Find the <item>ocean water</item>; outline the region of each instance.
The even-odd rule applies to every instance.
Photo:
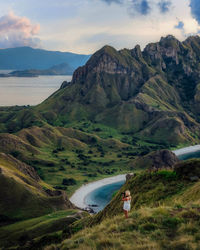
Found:
[[[38,77],[10,77],[8,78],[0,77],[0,106],[26,105],[37,105],[43,101],[53,93],[60,88],[63,81],[71,81],[72,76],[40,76]],[[9,71],[4,72],[0,71],[0,73],[8,73]]]
[[[200,158],[200,145],[194,145],[196,146],[191,146],[183,148],[176,150],[173,151],[180,160],[185,160],[193,158]]]
[[[200,151],[195,151],[197,152],[192,152],[183,154],[178,156],[179,159],[181,160],[185,160],[195,158],[200,158]]]
[[[105,206],[111,201],[113,193],[121,188],[125,181],[120,181],[115,183],[106,185],[102,187],[98,188],[94,190],[85,197],[85,204],[87,204],[87,206],[92,205],[97,205],[97,207],[90,207],[96,212],[98,212],[104,209]]]

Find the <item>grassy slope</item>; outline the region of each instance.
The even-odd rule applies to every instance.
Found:
[[[13,158],[4,154],[0,154],[0,166],[1,170],[0,179],[0,213],[2,222],[7,221],[7,222],[15,220],[23,220],[28,218],[32,218],[38,216],[49,213],[56,210],[61,209],[72,208],[72,206],[69,202],[67,203],[62,196],[56,196],[52,197],[48,195],[45,192],[46,189],[51,189],[51,186],[45,183],[35,174],[36,177],[32,176],[32,171],[34,174],[34,171],[30,170],[30,167],[19,161],[17,161]]]
[[[98,249],[128,249],[133,250],[146,249],[159,250],[163,249],[174,250],[198,249],[200,242],[200,231],[199,227],[200,217],[200,212],[199,208],[190,208],[184,209],[161,206],[157,208],[140,208],[139,210],[131,212],[128,220],[125,220],[123,215],[120,215],[104,220],[101,224],[94,227],[85,229],[76,234],[71,238],[66,240],[59,246],[62,250],[71,249],[89,249],[93,250]],[[45,249],[51,250],[55,249],[53,246]]]
[[[78,187],[83,184],[92,180],[99,179],[120,173],[127,172],[130,167],[128,166],[128,162],[131,155],[127,158],[128,153],[132,152],[132,148],[131,146],[116,139],[111,138],[103,139],[96,135],[89,133],[83,132],[77,129],[46,126],[42,128],[34,127],[22,130],[15,135],[2,134],[0,135],[4,140],[0,140],[0,146],[1,150],[12,155],[34,167],[44,181],[50,185],[65,188],[68,194],[70,194]],[[64,178],[74,178],[76,181],[76,185],[67,187],[61,184]]]
[[[66,249],[67,244],[72,248],[84,249],[84,247],[90,249],[102,249],[106,248],[113,249],[194,249],[199,245],[200,235],[199,227],[200,213],[200,182],[192,182],[189,178],[193,176],[200,176],[200,160],[189,160],[175,165],[175,171],[164,170],[152,173],[144,172],[139,173],[125,184],[116,194],[113,199],[103,211],[92,217],[88,217],[74,223],[71,227],[70,232],[76,234],[62,243],[62,249]],[[131,218],[126,221],[121,215],[122,211],[121,192],[129,189],[132,193],[132,209]],[[85,239],[82,238],[85,234]]]
[[[149,173],[146,171],[139,173],[133,178],[126,183],[119,191],[113,199],[102,212],[98,213],[89,223],[96,223],[107,217],[120,213],[122,205],[121,200],[121,192],[123,192],[127,189],[131,191],[132,197],[132,208],[137,209],[143,206],[147,206],[151,207],[158,206],[161,204],[169,206],[172,204],[183,205],[200,204],[200,182],[195,183],[190,181],[189,177],[196,176],[200,176],[199,170],[200,168],[200,160],[189,160],[182,163],[175,164],[175,171],[171,170],[160,170],[156,172]],[[178,166],[182,169],[190,169],[186,173],[176,169]]]
[[[3,247],[16,246],[19,244],[22,245],[26,242],[32,240],[35,244],[38,242],[42,243],[41,239],[49,234],[57,235],[58,238],[60,238],[62,234],[62,230],[63,230],[69,225],[78,219],[86,215],[83,213],[79,213],[75,210],[63,210],[39,217],[15,223],[14,224],[0,227],[0,247],[5,246]]]

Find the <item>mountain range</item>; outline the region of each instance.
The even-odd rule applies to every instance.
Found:
[[[23,116],[23,112],[31,114],[31,124],[28,119],[19,125],[18,119],[14,118],[15,131],[34,124],[44,124],[68,126],[73,122],[89,121],[93,123],[99,123],[114,129],[122,133],[128,134],[132,137],[148,141],[159,143],[166,143],[170,145],[177,145],[183,143],[196,143],[199,139],[199,119],[200,91],[199,85],[200,37],[189,37],[183,42],[179,41],[171,35],[161,39],[160,42],[147,45],[143,52],[138,45],[132,50],[125,49],[118,51],[109,46],[105,46],[94,54],[84,66],[80,67],[74,72],[72,81],[53,94],[42,103],[28,111],[21,111],[14,116]],[[6,124],[12,122],[12,117],[8,117]]]
[[[33,70],[31,69],[38,70],[46,70],[56,65],[62,64],[64,63],[68,64],[70,69],[74,70],[78,67],[85,64],[88,59],[89,59],[90,55],[84,55],[67,52],[54,51],[50,51],[41,49],[36,49],[29,47],[18,47],[16,48],[1,49],[0,52],[0,69],[3,70]]]

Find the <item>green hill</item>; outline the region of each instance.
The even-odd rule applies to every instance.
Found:
[[[198,76],[199,68],[200,37],[191,37],[183,42],[178,41],[175,37],[171,36],[164,37],[157,43],[148,44],[142,52],[138,45],[132,50],[125,49],[118,51],[109,46],[105,46],[94,54],[84,66],[78,68],[74,73],[72,81],[53,94],[42,103],[35,107],[29,107],[21,109],[17,112],[12,109],[4,109],[1,111],[0,128],[5,132],[16,132],[23,128],[34,126],[42,126],[49,124],[54,126],[69,127],[79,124],[84,129],[83,123],[100,124],[115,130],[122,134],[126,133],[143,141],[149,141],[164,144],[168,143],[168,147],[181,144],[192,144],[199,141],[199,136],[198,132],[199,128],[198,108],[199,104],[199,80]]]
[[[32,218],[52,212],[58,210],[73,208],[75,207],[71,203],[67,198],[65,193],[60,191],[53,191],[52,187],[43,182],[33,168],[11,156],[0,152],[0,190],[1,188],[0,197],[0,224],[9,223],[20,220],[24,220],[28,218]]]

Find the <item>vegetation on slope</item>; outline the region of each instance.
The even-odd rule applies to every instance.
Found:
[[[1,188],[0,197],[0,224],[4,224],[11,223],[15,221],[22,220],[35,217],[49,213],[55,211],[74,207],[71,203],[67,198],[65,194],[61,192],[54,192],[51,187],[42,181],[37,174],[33,168],[9,155],[1,153],[0,156],[0,190]]]
[[[58,247],[63,250],[70,249],[89,249],[93,250],[98,249],[132,249],[136,250],[143,249],[161,250],[162,249],[175,250],[198,249],[200,242],[200,231],[199,227],[200,217],[200,208],[181,208],[160,206],[156,208],[152,208],[144,207],[130,213],[129,219],[124,219],[124,215],[120,215],[104,220],[101,224],[91,228],[87,228],[79,232],[70,238],[62,242],[62,244]],[[44,248],[50,250],[56,249],[55,246]]]
[[[3,247],[7,249],[12,246],[18,247],[21,249],[38,249],[50,242],[58,242],[62,240],[62,231],[75,221],[85,216],[87,213],[74,210],[63,210],[32,219],[26,220],[9,225],[3,226],[0,227],[0,247]]]
[[[131,191],[132,199],[131,205],[132,209],[136,211],[144,207],[148,208],[146,209],[165,206],[174,209],[175,207],[189,209],[195,207],[199,208],[200,202],[200,183],[198,180],[200,177],[199,169],[200,171],[200,160],[195,159],[178,163],[175,165],[174,170],[161,170],[153,172],[144,171],[137,173],[135,177],[126,182],[124,186],[118,191],[112,200],[105,208],[105,209],[94,216],[90,216],[83,219],[75,223],[69,228],[68,235],[70,235],[87,227],[91,227],[97,224],[102,223],[109,218],[122,213],[122,197],[121,193],[128,189]],[[194,176],[198,177],[194,180]],[[199,212],[198,208],[196,212]]]

